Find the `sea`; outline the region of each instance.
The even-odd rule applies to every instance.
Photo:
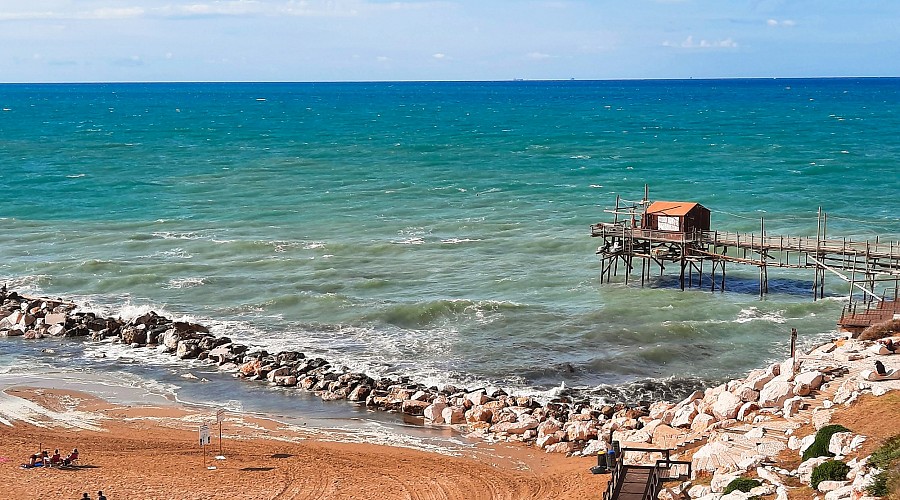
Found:
[[[500,389],[545,398],[571,388],[600,402],[672,400],[790,356],[790,328],[798,329],[800,350],[837,336],[836,322],[849,297],[850,285],[828,274],[824,299],[813,300],[813,271],[769,269],[769,293],[761,298],[756,267],[729,266],[725,291],[711,291],[708,266],[701,286],[680,290],[677,265],[654,271],[642,288],[638,270],[626,284],[622,273],[601,284],[597,240],[590,237],[590,224],[614,220],[609,208],[643,199],[697,202],[710,209],[712,229],[792,236],[816,236],[819,209],[828,214],[825,230],[830,239],[900,241],[900,78],[832,78],[828,79],[292,83],[0,84],[0,282],[21,293],[64,298],[97,313],[128,318],[150,311],[205,324],[216,334],[271,352],[294,349],[373,376],[407,377],[429,385]],[[106,341],[0,338],[0,374],[8,383],[48,374],[71,374],[73,379],[124,383],[191,403],[279,414],[363,421],[374,417],[343,402],[321,403],[312,395],[238,381],[208,365]]]

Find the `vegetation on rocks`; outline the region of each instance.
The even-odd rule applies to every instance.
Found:
[[[868,463],[872,466],[882,470],[881,472],[874,477],[874,481],[868,486],[867,490],[871,495],[879,497],[886,497],[894,499],[900,499],[900,433],[890,438],[870,456]]]
[[[851,468],[845,463],[841,461],[830,460],[815,467],[812,472],[810,485],[815,490],[822,481],[843,481],[847,479],[847,475]]]
[[[746,493],[750,492],[750,490],[762,484],[760,481],[753,479],[740,477],[733,480],[727,485],[723,491],[723,494],[728,494],[736,490]]]
[[[838,424],[823,426],[817,433],[814,442],[804,452],[801,459],[805,461],[811,458],[827,456],[835,456],[828,451],[829,442],[833,434],[840,432],[849,432],[848,428]]]

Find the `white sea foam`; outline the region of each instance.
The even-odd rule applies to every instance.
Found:
[[[191,278],[171,279],[165,287],[171,289],[176,289],[191,288],[204,285],[205,279],[201,277],[189,277]]]
[[[447,239],[442,239],[440,243],[447,244],[456,244],[469,242],[473,242],[482,241],[481,239],[463,238],[451,238]]]
[[[80,174],[70,174],[65,177],[70,178],[79,178],[84,177],[87,175],[83,173]]]
[[[786,320],[783,315],[784,311],[765,312],[761,311],[756,307],[749,307],[740,311],[737,318],[733,321],[736,323],[745,323],[753,321],[767,321],[780,324],[784,324]]]

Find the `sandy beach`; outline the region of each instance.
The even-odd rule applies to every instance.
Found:
[[[95,499],[99,489],[110,499],[199,499],[222,498],[245,499],[503,499],[544,498],[567,499],[596,498],[606,483],[607,476],[589,474],[588,469],[595,462],[589,458],[570,458],[519,445],[474,445],[459,456],[399,447],[334,441],[340,437],[291,427],[265,418],[227,413],[223,423],[223,460],[218,460],[218,427],[211,426],[212,441],[204,456],[198,437],[199,422],[215,422],[213,413],[174,404],[154,405],[123,405],[69,389],[13,386],[4,390],[0,416],[10,425],[0,425],[2,488],[4,498],[78,499],[86,491]],[[59,450],[64,455],[76,447],[81,451],[80,466],[70,469],[23,469],[18,465],[39,449]]]

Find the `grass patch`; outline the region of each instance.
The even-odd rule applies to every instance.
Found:
[[[884,444],[871,454],[868,463],[872,466],[883,470],[875,476],[873,481],[867,488],[867,492],[873,496],[882,497],[893,499],[900,499],[900,435],[896,435],[884,441]]]

